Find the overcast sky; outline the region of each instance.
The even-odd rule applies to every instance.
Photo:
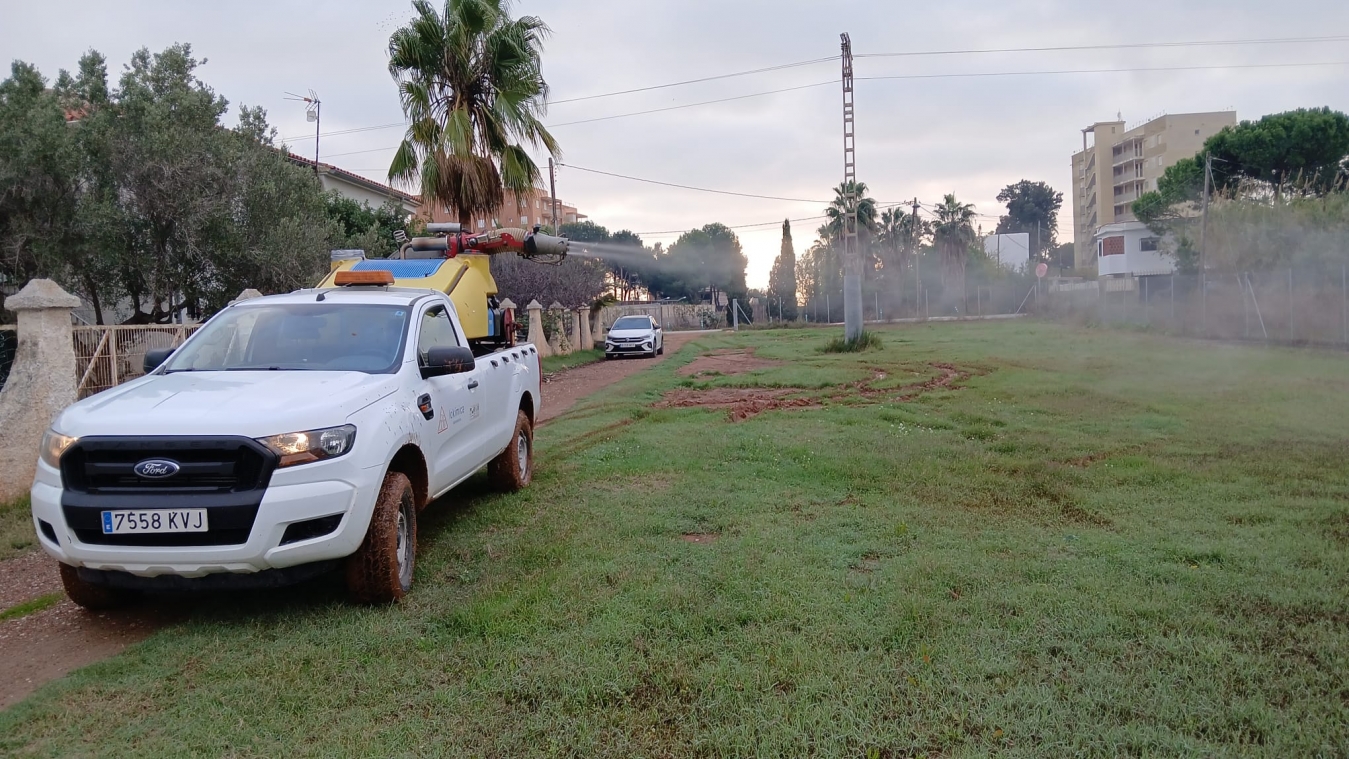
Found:
[[[996,223],[998,189],[1021,178],[1046,181],[1066,194],[1059,239],[1071,239],[1070,154],[1081,146],[1081,127],[1120,115],[1131,124],[1163,113],[1235,109],[1240,120],[1307,105],[1349,110],[1349,65],[1251,68],[1263,64],[1349,62],[1349,42],[878,57],[864,54],[1024,47],[1349,36],[1349,4],[1343,0],[1150,0],[1114,6],[1063,0],[928,3],[689,0],[524,0],[515,12],[540,16],[553,30],[543,61],[554,101],[835,56],[841,31],[850,32],[857,61],[857,172],[879,202],[937,201],[948,191],[978,206],[986,232]],[[114,80],[134,49],[188,41],[207,63],[198,74],[233,104],[260,104],[296,152],[313,154],[312,126],[283,93],[316,91],[322,99],[324,133],[398,122],[402,115],[386,64],[387,36],[412,14],[408,0],[140,1],[0,0],[0,52],[36,64],[51,79],[91,47],[107,55]],[[592,169],[708,188],[810,200],[827,199],[842,177],[841,101],[838,60],[748,76],[551,106],[547,118],[563,148],[563,162]],[[749,283],[761,287],[780,245],[780,220],[791,217],[798,253],[812,241],[823,204],[722,196],[633,182],[562,168],[557,193],[601,225],[638,231],[648,243],[673,241],[680,231],[715,221],[734,226],[769,223],[738,231],[750,260]],[[401,132],[395,127],[324,137],[321,160],[382,180]],[[862,81],[866,76],[1240,65],[1248,68]],[[571,122],[815,84],[819,87],[591,123]]]

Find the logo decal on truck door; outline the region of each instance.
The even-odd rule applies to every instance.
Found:
[[[469,407],[469,417],[471,421],[478,418],[480,413],[480,409],[479,404],[475,403]]]

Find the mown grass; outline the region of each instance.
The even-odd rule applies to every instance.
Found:
[[[17,619],[53,606],[65,597],[64,593],[51,593],[16,604],[0,611],[0,622]]]
[[[604,359],[604,352],[602,348],[589,350],[578,350],[562,356],[547,356],[542,359],[542,369],[545,373],[549,373],[597,362]]]
[[[333,581],[285,591],[187,602],[187,620],[109,661],[80,671],[0,715],[0,751],[20,756],[108,755],[785,756],[1343,755],[1349,743],[1349,468],[1349,375],[1344,355],[1226,346],[1030,323],[971,323],[884,328],[885,349],[861,354],[819,354],[836,329],[712,335],[580,406],[540,431],[536,482],[514,497],[489,495],[481,478],[425,513],[416,589],[399,607],[352,608]],[[788,362],[752,375],[758,383],[808,388],[824,407],[765,413],[734,424],[720,411],[651,408],[698,349],[739,347]],[[818,383],[823,374],[904,390],[950,374],[935,363],[960,368],[959,389],[931,389],[903,402]],[[742,377],[712,377],[712,386],[748,382]]]
[[[36,547],[37,541],[32,519],[29,497],[25,496],[14,501],[0,505],[0,561],[16,557]]]

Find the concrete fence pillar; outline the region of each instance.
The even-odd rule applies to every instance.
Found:
[[[577,309],[577,323],[579,331],[580,346],[582,350],[591,350],[595,347],[591,329],[590,316],[590,310],[587,306]]]
[[[549,308],[550,314],[556,320],[557,328],[552,337],[552,350],[557,355],[565,355],[572,352],[571,344],[566,333],[567,327],[564,308],[560,303],[555,301]]]
[[[78,298],[66,292],[50,279],[31,280],[20,292],[5,299],[5,308],[17,314],[18,345],[9,377],[0,395],[0,503],[10,502],[27,493],[32,484],[42,436],[58,413],[76,400],[76,357],[74,352],[71,312],[81,304]]]
[[[535,298],[526,307],[529,319],[528,332],[528,341],[536,346],[540,356],[550,356],[552,352],[548,343],[545,338],[542,315],[542,306]]]
[[[589,350],[590,346],[587,345],[587,335],[583,329],[584,316],[583,318],[584,309],[577,308],[572,314],[573,329],[572,329],[574,349],[581,350]]]

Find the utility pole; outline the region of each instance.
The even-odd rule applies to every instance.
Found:
[[[861,253],[859,249],[857,211],[859,199],[856,192],[854,118],[854,93],[853,60],[850,39],[848,33],[841,33],[844,146],[844,168],[845,212],[843,228],[844,260],[844,306],[845,340],[852,341],[859,339],[863,330],[861,277],[862,271]]]
[[[1211,178],[1211,167],[1212,161],[1211,154],[1205,153],[1204,184],[1202,202],[1199,254],[1199,280],[1201,295],[1201,332],[1206,330],[1206,288],[1205,275],[1206,253],[1205,249],[1206,241],[1207,214],[1208,210]]]
[[[919,303],[922,293],[920,263],[921,259],[919,248],[920,239],[919,204],[918,200],[915,196],[912,207],[912,221],[911,226],[912,248],[915,265],[915,318],[919,318]]]
[[[553,235],[560,235],[560,224],[558,220],[558,202],[555,183],[555,165],[554,160],[550,155],[548,163],[549,168],[552,229]]]

